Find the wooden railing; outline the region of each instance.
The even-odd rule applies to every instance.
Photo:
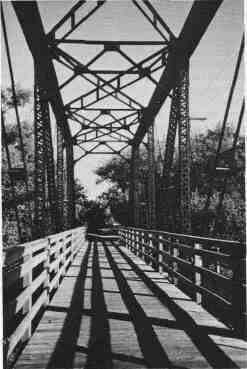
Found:
[[[83,245],[85,238],[85,227],[80,227],[31,242],[8,248],[3,250],[3,290],[4,342],[4,354],[6,362],[14,354],[23,343],[30,338],[36,321],[48,302],[50,298],[59,285],[69,266],[79,249]]]
[[[151,264],[158,271],[167,273],[169,280],[190,296],[237,331],[240,335],[246,335],[246,286],[245,249],[244,245],[238,242],[171,233],[167,232],[134,228],[126,228],[120,227],[119,232],[123,244],[134,253],[143,259],[147,264]]]

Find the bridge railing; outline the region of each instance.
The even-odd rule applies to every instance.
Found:
[[[207,309],[224,321],[242,335],[246,335],[246,270],[245,249],[244,245],[238,242],[208,238],[151,230],[135,228],[127,228],[121,227],[119,231],[123,244],[134,253],[141,258],[148,264],[150,264],[158,271],[167,273],[169,280]]]
[[[69,266],[85,239],[85,228],[82,227],[70,230],[20,245],[4,249],[3,254],[3,308],[4,352],[5,360],[10,359],[24,342],[29,339],[38,318],[52,295],[59,285]]]

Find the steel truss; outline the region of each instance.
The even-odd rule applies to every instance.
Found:
[[[64,176],[64,142],[62,132],[59,125],[57,125],[57,161],[56,165],[57,165],[56,171],[57,185],[57,205],[59,221],[59,226],[60,230],[64,229]]]
[[[165,69],[162,74],[145,111],[145,115],[143,117],[135,134],[134,143],[137,147],[141,143],[150,125],[157,115],[174,86],[177,74],[184,62],[191,57],[221,4],[223,0],[208,0],[204,1],[195,1],[186,20],[178,38],[173,40],[170,45],[170,50]],[[197,22],[199,18],[201,22]]]
[[[139,195],[139,148],[132,147],[131,158],[131,179],[130,194],[129,198],[130,202],[130,211],[132,215],[131,220],[132,224],[136,225],[134,226],[139,226],[140,220],[140,216]]]
[[[162,186],[161,193],[163,204],[162,215],[163,219],[162,222],[165,228],[173,230],[173,223],[174,221],[173,216],[174,212],[171,208],[175,205],[172,201],[173,195],[171,185],[171,180],[170,176],[171,172],[174,153],[175,147],[175,142],[177,130],[178,120],[179,95],[178,94],[179,90],[177,85],[173,90],[172,100],[171,104],[168,129],[166,140],[166,144],[162,175]]]
[[[139,146],[146,134],[148,135],[148,163],[149,167],[148,190],[148,210],[150,227],[155,225],[155,178],[153,122],[165,100],[173,89],[172,102],[163,172],[164,190],[169,186],[170,181],[169,177],[171,169],[177,125],[179,138],[180,188],[180,203],[181,231],[188,232],[190,228],[190,141],[188,60],[193,53],[223,0],[195,2],[178,38],[174,36],[171,30],[148,0],[132,2],[162,38],[161,42],[143,41],[103,41],[77,40],[68,38],[75,30],[105,4],[105,1],[92,2],[83,0],[77,2],[67,14],[45,35],[37,4],[32,1],[27,12],[23,2],[12,2],[36,65],[35,104],[35,145],[36,177],[35,186],[37,197],[35,201],[35,222],[38,234],[42,236],[44,229],[46,191],[48,196],[51,219],[55,218],[55,204],[57,203],[57,217],[62,222],[53,226],[60,229],[72,226],[74,217],[73,201],[74,202],[73,164],[88,154],[119,154],[128,146],[132,146],[132,183],[130,193],[130,202],[133,207],[133,218],[135,226],[139,224],[138,167]],[[59,44],[81,44],[102,45],[103,49],[84,65],[59,47]],[[144,78],[154,83],[154,91],[147,108],[123,90]],[[108,51],[118,53],[132,65],[127,70],[116,70],[94,69],[92,65]],[[92,89],[70,101],[64,107],[60,91],[78,76],[92,85]],[[120,118],[115,116],[114,109],[102,109],[94,120],[85,116],[88,111],[98,108],[94,105],[110,96],[125,108],[116,110],[127,110],[130,114]],[[123,45],[153,45],[160,46],[159,50],[137,63],[123,49]],[[55,187],[53,153],[50,126],[48,100],[52,106],[57,123],[57,165],[56,170],[57,182]],[[72,76],[59,86],[52,60],[56,60],[72,72]],[[80,124],[80,130],[71,138],[67,119]],[[78,158],[73,160],[73,145],[77,145],[84,153]],[[100,124],[99,118],[106,114],[112,117],[111,122]],[[164,68],[159,81],[154,78],[153,73]],[[113,141],[125,145],[118,151],[112,147]],[[82,146],[86,143],[96,144],[88,151]],[[61,34],[61,29],[66,22],[68,29]],[[110,151],[104,152],[99,149],[103,145]],[[112,78],[106,80],[104,74],[112,74]],[[200,18],[200,23],[194,21]],[[136,131],[135,124],[139,124]]]
[[[180,228],[182,232],[189,233],[191,230],[191,201],[190,178],[191,158],[190,135],[190,128],[189,105],[189,62],[179,71],[178,78],[178,117],[179,123],[178,128],[179,132],[179,154],[180,190]]]
[[[112,97],[117,101],[125,105],[127,110],[134,113],[143,109],[143,105],[122,90],[144,78],[148,79],[156,86],[157,82],[152,76],[152,74],[165,66],[167,61],[168,53],[168,46],[170,41],[174,36],[167,25],[149,2],[144,2],[141,5],[134,1],[133,2],[138,9],[148,20],[154,29],[159,33],[163,40],[161,41],[110,41],[70,39],[69,36],[75,29],[97,11],[105,2],[92,3],[89,9],[85,7],[90,2],[82,1],[77,3],[47,35],[52,57],[57,61],[73,72],[72,76],[60,85],[60,89],[64,88],[78,76],[92,84],[94,88],[67,103],[65,107],[67,117],[80,123],[80,118],[74,114],[81,112],[85,112],[94,108],[94,104],[108,97]],[[103,125],[97,122],[98,117],[92,121],[84,116],[81,130],[77,132],[73,139],[73,143],[82,149],[84,153],[76,160],[76,162],[89,153],[101,153],[101,151],[96,151],[98,145],[91,150],[83,149],[82,143],[93,142],[105,145],[113,152],[120,154],[125,147],[119,150],[114,150],[109,144],[112,142],[106,140],[98,141],[98,139],[108,135],[112,141],[119,143],[123,140],[128,140],[128,144],[131,145],[132,136],[130,139],[129,134],[134,135],[130,128],[135,124],[138,124],[138,120],[134,119],[131,123],[126,124],[125,118],[114,119],[113,121]],[[99,52],[85,65],[80,62],[59,47],[59,44],[75,44],[101,45],[104,48]],[[118,53],[132,65],[126,70],[115,70],[93,69],[91,65],[109,51]],[[139,62],[132,59],[121,47],[128,45],[153,45],[160,46],[160,49]],[[70,28],[61,36],[57,37],[57,32],[61,33],[61,28],[66,21]],[[103,74],[113,74],[112,78],[108,80],[103,78]],[[84,7],[84,18],[76,14]],[[127,130],[128,136],[124,135],[120,130]],[[130,80],[126,81],[126,76],[133,76]],[[114,111],[114,108],[109,111]]]
[[[55,181],[54,159],[53,154],[50,119],[48,98],[46,89],[44,86],[44,82],[40,77],[39,68],[35,65],[35,90],[34,94],[35,112],[35,198],[34,215],[35,237],[42,237],[57,230],[57,205]],[[45,198],[47,194],[49,198]]]
[[[148,161],[148,223],[149,227],[154,228],[156,227],[156,204],[155,183],[155,176],[156,172],[155,167],[155,161],[154,140],[154,122],[149,128],[147,135],[147,139]]]

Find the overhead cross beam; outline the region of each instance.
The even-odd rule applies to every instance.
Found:
[[[178,72],[186,61],[191,57],[203,36],[221,4],[224,0],[216,0],[212,1],[210,0],[204,1],[197,0],[193,4],[179,37],[170,45],[170,53],[168,57],[167,65],[160,78],[158,85],[156,87],[148,105],[144,112],[143,118],[141,121],[134,138],[133,143],[136,147],[140,144],[148,130],[149,127],[158,113],[173,87],[177,77]]]
[[[96,98],[95,102],[100,101],[99,90],[109,95],[109,91],[105,88],[107,87],[111,88],[111,94],[115,98],[121,102],[126,103],[117,96],[114,96],[114,92],[120,95],[129,102],[127,105],[133,104],[141,108],[142,106],[140,103],[123,92],[122,92],[120,88],[113,86],[111,82],[106,80],[102,77],[98,75],[93,71],[91,69],[91,74],[93,74],[93,78],[98,82],[96,82],[88,77],[86,77],[83,73],[84,68],[88,69],[81,63],[73,57],[62,50],[56,47],[54,56],[57,61],[61,62],[61,56],[65,61],[67,63],[62,63],[65,65],[75,73],[73,77],[74,78],[78,75],[85,79],[96,87],[96,89],[92,90],[69,103],[67,106],[78,100],[81,101],[91,94],[96,92]],[[92,106],[92,103],[88,104]]]
[[[132,0],[133,3],[140,11],[145,17],[151,23],[153,27],[160,35],[164,40],[168,41],[168,37],[169,38],[171,39],[175,37],[174,35],[168,26],[160,16],[159,14],[151,4],[149,0],[144,0],[141,2],[135,1],[137,0]],[[146,11],[145,6],[148,8],[148,12]],[[150,11],[152,15],[151,17],[150,15]]]
[[[69,29],[63,36],[61,40],[63,40],[73,32],[93,14],[106,2],[104,1],[97,1],[97,3],[93,2],[90,3],[93,4],[93,8],[87,12],[85,10],[85,14],[78,19],[77,14],[79,12],[80,12],[82,6],[89,2],[85,0],[81,0],[83,1],[78,1],[70,10],[52,29],[49,33],[48,36],[50,40],[55,39],[55,35],[58,30],[66,23],[69,22]]]
[[[74,58],[55,46],[53,49],[53,57],[59,62],[74,72],[74,74],[66,81],[61,85],[61,88],[70,82],[78,76],[81,76],[96,87],[92,90],[75,98],[65,105],[67,109],[73,108],[71,104],[80,103],[81,105],[78,109],[80,110],[90,106],[101,100],[102,100],[109,96],[112,96],[133,109],[138,109],[143,107],[139,102],[125,94],[122,89],[130,86],[145,77],[150,77],[151,74],[157,71],[165,66],[167,61],[168,50],[167,46],[153,53],[141,61],[133,64],[130,68],[122,71],[109,80],[105,80],[94,71],[88,69],[88,63],[86,66],[79,62]],[[127,75],[134,72],[138,72],[135,79],[124,83],[121,80]],[[85,98],[87,98],[91,95],[95,95],[95,99],[88,104],[84,103]],[[91,79],[85,75],[85,71],[93,76],[96,81]],[[144,66],[148,61],[150,64],[144,68]],[[100,91],[104,92],[104,96],[100,95]],[[157,81],[152,79],[156,85]],[[121,101],[119,95],[122,95]],[[116,82],[116,86],[112,84]],[[112,89],[109,92],[108,88]]]
[[[74,44],[103,46],[101,45],[105,46],[104,47],[108,45],[125,46],[159,46],[166,45],[168,41],[142,41],[134,40],[136,41],[130,40],[117,40],[112,41],[106,40],[94,40],[74,39],[55,39],[54,42],[55,44],[59,43],[64,44]]]

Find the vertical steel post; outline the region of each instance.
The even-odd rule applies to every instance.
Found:
[[[55,232],[57,229],[56,223],[58,218],[57,216],[56,199],[55,172],[52,140],[48,98],[47,90],[44,86],[45,82],[36,65],[35,70],[35,192],[36,196],[35,201],[35,214],[34,218],[35,234],[36,237],[41,237],[50,232]],[[49,205],[46,210],[46,199]]]
[[[63,138],[61,129],[57,123],[57,205],[59,221],[59,226],[60,230],[62,230],[64,226],[64,220],[63,222],[64,212],[64,167]]]
[[[43,237],[45,233],[45,177],[44,142],[44,133],[43,135],[44,127],[43,120],[42,99],[42,95],[41,88],[39,84],[38,72],[36,66],[35,71],[35,77],[34,100],[34,119],[35,161],[35,191],[34,214],[34,234],[35,238]]]
[[[67,210],[67,219],[66,224],[67,222],[67,227],[69,228],[73,227],[74,223],[75,213],[74,192],[74,172],[73,151],[73,144],[71,143],[67,143],[66,148],[66,171],[67,177],[66,175],[67,189],[67,204],[66,202]]]
[[[149,127],[148,134],[148,146],[147,144],[148,152],[148,223],[149,227],[154,228],[156,227],[156,206],[155,185],[155,162],[154,141],[154,123]]]
[[[179,109],[178,90],[179,90],[176,85],[173,91],[171,106],[170,111],[169,122],[166,140],[166,146],[164,160],[163,164],[162,183],[162,188],[161,193],[163,202],[163,209],[162,213],[163,217],[163,222],[165,229],[170,230],[170,232],[174,228],[172,224],[175,221],[172,219],[171,208],[171,202],[168,193],[168,189],[170,185],[170,179],[173,160],[175,148],[175,143],[178,121],[178,107]]]
[[[131,188],[131,194],[130,199],[132,206],[132,214],[134,226],[138,226],[139,224],[139,206],[138,185],[138,168],[139,162],[138,164],[139,158],[139,147],[132,146],[131,168],[131,181],[132,179]]]
[[[54,156],[52,139],[51,128],[49,109],[48,101],[43,101],[44,107],[43,105],[44,128],[44,132],[45,158],[47,174],[48,197],[49,203],[49,208],[51,227],[51,232],[55,232],[58,230],[57,223],[58,219],[57,208],[57,203],[55,177],[55,171]]]
[[[179,70],[178,77],[179,99],[179,109],[178,113],[179,123],[179,158],[180,180],[180,224],[181,228],[180,231],[187,233],[191,231],[191,202],[190,179],[191,156],[190,139],[190,128],[189,105],[189,61]]]

